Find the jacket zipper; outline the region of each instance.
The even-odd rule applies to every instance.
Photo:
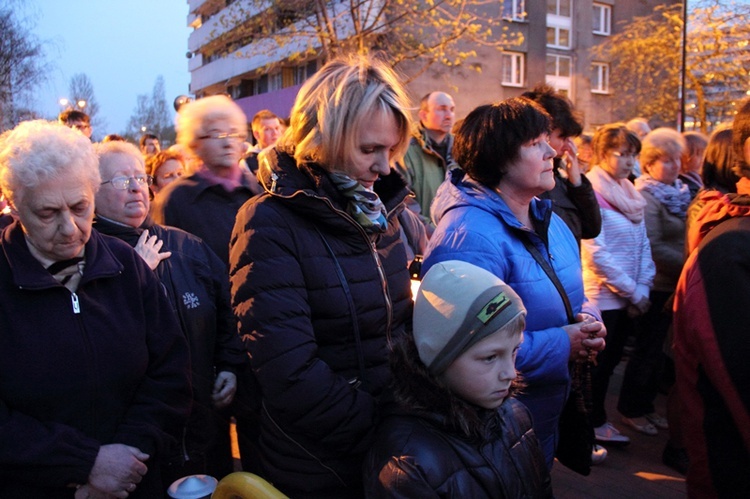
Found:
[[[368,244],[373,259],[378,270],[378,274],[380,278],[383,295],[386,306],[387,319],[386,326],[386,337],[389,348],[392,348],[392,328],[393,316],[392,318],[393,305],[390,296],[388,284],[382,264],[378,254],[375,242],[371,241],[365,230],[350,216],[346,213],[336,208],[329,199],[322,197],[303,193],[303,194],[320,200],[327,204],[332,211],[340,215],[352,225],[363,237]],[[271,175],[272,183],[270,190],[271,194],[284,198],[291,198],[298,194],[296,193],[290,197],[275,193],[278,176],[274,171]]]
[[[97,367],[93,348],[89,339],[81,314],[80,302],[77,293],[71,291],[71,298],[73,311],[74,315],[78,315],[77,320],[84,342],[86,353],[88,353],[93,362],[88,362],[90,374],[89,374],[92,380],[97,378],[96,373]],[[97,401],[99,397],[97,389],[92,388],[91,412],[94,422],[92,427],[98,427],[98,420]]]
[[[381,282],[381,288],[386,306],[386,338],[389,349],[392,348],[392,310],[393,306],[390,298],[388,285],[382,263],[377,252],[377,247],[375,242],[371,240],[364,229],[352,218],[346,213],[337,209],[327,198],[319,198],[326,202],[333,211],[341,216],[352,224],[355,228],[363,237],[368,244],[372,258],[376,265]]]
[[[80,305],[78,297],[76,293],[75,292],[71,292],[71,297],[73,310],[74,314],[80,314]]]

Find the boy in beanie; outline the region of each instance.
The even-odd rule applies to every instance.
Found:
[[[398,408],[385,417],[365,464],[365,490],[368,497],[552,497],[550,478],[540,445],[534,433],[529,410],[512,397],[518,387],[514,361],[523,337],[526,311],[520,298],[509,286],[488,271],[462,261],[445,261],[433,266],[424,277],[415,301],[413,319],[414,331],[395,346],[391,365]]]

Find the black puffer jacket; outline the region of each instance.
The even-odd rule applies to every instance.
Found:
[[[237,332],[237,323],[230,306],[229,288],[226,268],[210,248],[200,238],[176,228],[158,225],[147,219],[141,227],[135,228],[118,224],[101,217],[96,217],[94,226],[99,232],[119,238],[134,248],[144,228],[163,242],[162,251],[172,251],[172,256],[160,262],[155,271],[169,297],[172,307],[189,344],[192,367],[193,406],[181,447],[173,451],[172,461],[187,457],[194,460],[200,458],[213,441],[216,424],[212,423],[213,411],[211,398],[215,374],[223,371],[242,372],[247,362],[247,355]]]
[[[541,447],[533,431],[530,412],[522,403],[509,396],[497,410],[479,409],[456,397],[446,388],[437,384],[420,361],[413,340],[409,339],[394,348],[393,375],[398,408],[385,418],[376,435],[375,444],[368,454],[363,468],[367,498],[533,498],[552,497],[551,482]]]
[[[361,463],[370,446],[378,414],[378,397],[389,382],[388,354],[390,341],[400,335],[411,315],[409,280],[397,217],[408,192],[401,176],[394,171],[377,182],[375,188],[388,210],[388,228],[384,233],[369,235],[344,211],[344,201],[321,167],[306,164],[297,167],[291,156],[272,150],[261,164],[258,177],[267,192],[245,204],[237,216],[230,249],[230,276],[232,302],[263,396],[260,449],[266,478],[292,497],[361,497]]]

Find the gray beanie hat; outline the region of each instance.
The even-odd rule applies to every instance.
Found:
[[[421,360],[432,374],[438,375],[445,371],[462,353],[482,339],[490,335],[521,314],[526,314],[526,310],[519,296],[503,281],[488,271],[464,261],[451,260],[435,264],[424,276],[415,300],[413,318],[414,339]]]

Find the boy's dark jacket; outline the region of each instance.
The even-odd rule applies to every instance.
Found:
[[[378,431],[374,444],[364,464],[365,490],[368,497],[386,498],[441,497],[478,497],[497,498],[552,497],[551,482],[540,445],[532,429],[531,417],[527,408],[510,395],[497,410],[479,409],[458,398],[444,387],[437,384],[420,361],[412,340],[396,346],[392,366],[398,407],[387,416]]]

